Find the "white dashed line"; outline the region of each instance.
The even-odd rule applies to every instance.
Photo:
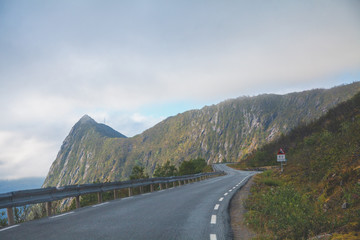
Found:
[[[19,226],[21,225],[12,225],[14,226],[5,227],[7,228],[0,229],[0,233],[2,231],[8,230],[12,228],[14,228]],[[210,238],[211,238],[211,237],[210,236]]]
[[[229,192],[232,192],[232,189],[230,189]]]
[[[235,187],[231,188],[233,189],[237,188]]]
[[[212,215],[211,218],[211,222],[209,223],[213,224],[216,224],[216,215]]]
[[[228,194],[229,193],[225,193],[224,196],[227,196]]]
[[[220,202],[223,201],[224,198],[222,196],[219,200]]]
[[[110,202],[106,202],[102,203],[92,206],[93,208],[96,207],[97,207],[108,204]]]
[[[74,213],[75,212],[70,212],[66,213],[54,216],[50,217],[51,219],[60,217]]]
[[[210,240],[217,240],[217,238],[216,234],[210,234]]]
[[[216,204],[214,208],[214,210],[218,210],[220,205],[218,204]]]

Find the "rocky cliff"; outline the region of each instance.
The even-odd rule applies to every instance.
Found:
[[[275,139],[301,123],[306,123],[318,118],[327,112],[327,110],[352,97],[360,90],[360,82],[328,89],[319,89],[283,95],[266,94],[253,97],[242,97],[225,101],[215,105],[205,107],[199,110],[192,110],[170,117],[142,133],[131,138],[127,138],[109,127],[97,123],[87,116],[83,117],[73,128],[64,142],[51,168],[43,186],[57,186],[80,183],[87,183],[99,179],[103,181],[123,180],[127,178],[135,164],[142,164],[150,176],[157,164],[161,164],[168,160],[176,164],[189,159],[199,157],[205,158],[209,163],[241,161],[244,157],[258,147]]]

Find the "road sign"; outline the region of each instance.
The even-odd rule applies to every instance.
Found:
[[[280,150],[278,152],[277,157],[277,161],[280,162],[286,162],[285,153],[285,152],[281,147]]]
[[[278,154],[277,157],[277,161],[280,162],[286,162],[285,154]]]
[[[283,163],[287,162],[286,161],[285,154],[285,152],[281,147],[277,154],[277,162],[281,162],[281,172],[283,172]]]

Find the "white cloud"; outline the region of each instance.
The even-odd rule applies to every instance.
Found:
[[[42,177],[46,175],[52,161],[50,159],[54,160],[53,154],[57,147],[57,143],[53,142],[48,142],[33,138],[28,138],[20,133],[12,132],[7,132],[1,131],[0,134],[0,173],[1,179],[15,179],[25,177],[30,177],[35,176]]]
[[[228,3],[203,1],[154,2],[142,1],[136,3],[123,1],[105,5],[96,1],[76,2],[69,1],[34,3],[8,1],[2,5],[0,19],[0,110],[2,114],[0,121],[1,149],[6,149],[0,159],[0,172],[5,166],[11,176],[29,176],[30,171],[22,170],[21,165],[27,166],[27,162],[38,162],[36,151],[46,152],[47,162],[41,160],[44,165],[41,169],[48,169],[66,135],[77,120],[86,113],[99,122],[104,122],[125,135],[132,136],[143,131],[164,119],[169,107],[161,107],[170,103],[192,102],[194,106],[201,102],[214,103],[227,98],[269,92],[281,93],[315,87],[330,87],[335,84],[342,83],[338,76],[354,73],[354,81],[360,72],[360,16],[357,11],[360,4],[356,1],[279,2],[265,1],[240,1]]]

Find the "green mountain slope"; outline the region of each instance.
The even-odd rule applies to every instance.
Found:
[[[248,202],[249,211],[248,220],[253,228],[270,236],[269,239],[282,239],[286,237],[290,239],[306,239],[310,236],[326,232],[338,232],[333,235],[333,239],[358,239],[360,230],[360,94],[330,110],[327,114],[316,121],[296,128],[288,134],[269,144],[262,147],[249,156],[246,160],[247,166],[256,166],[276,164],[276,153],[281,146],[287,153],[288,162],[282,175],[279,171],[267,172],[259,176],[251,198]],[[340,234],[346,233],[348,238]]]
[[[330,108],[354,96],[360,89],[360,83],[355,83],[326,90],[319,89],[284,95],[267,94],[254,97],[243,97],[225,101],[219,104],[205,107],[199,110],[191,110],[167,119],[138,135],[130,138],[99,137],[93,129],[91,133],[83,132],[84,137],[72,138],[72,131],[67,138],[51,168],[44,186],[63,185],[69,184],[91,182],[97,179],[106,180],[122,180],[127,178],[135,164],[142,164],[146,169],[147,173],[151,175],[157,164],[161,164],[169,160],[174,164],[178,164],[184,160],[200,157],[205,159],[209,162],[239,161],[260,146],[273,140],[301,123],[308,122],[321,116]],[[77,149],[68,154],[69,149]]]

